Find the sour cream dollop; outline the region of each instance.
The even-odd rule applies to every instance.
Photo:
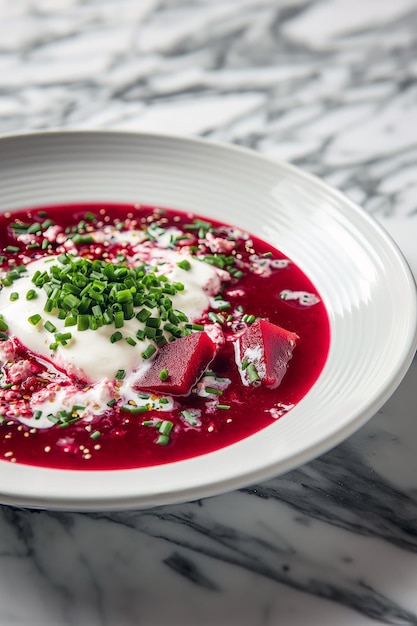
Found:
[[[0,293],[0,309],[4,318],[8,325],[10,334],[15,337],[29,350],[51,361],[70,376],[75,376],[90,382],[97,382],[106,379],[113,380],[120,369],[124,370],[128,373],[141,367],[145,363],[142,354],[150,344],[150,340],[136,340],[136,332],[145,325],[135,318],[126,321],[120,330],[124,339],[111,343],[110,338],[116,329],[113,324],[105,325],[95,330],[78,331],[76,326],[65,327],[65,322],[55,314],[43,311],[48,296],[43,289],[36,290],[37,298],[27,300],[26,294],[34,287],[32,280],[35,272],[48,270],[52,264],[57,263],[57,257],[49,256],[29,263],[26,267],[27,271],[10,286],[4,286]],[[209,297],[216,293],[221,286],[215,268],[188,255],[189,269],[185,272],[176,263],[185,259],[184,254],[161,250],[155,262],[155,271],[165,275],[170,282],[181,282],[185,288],[172,298],[174,308],[184,312],[190,322],[198,320],[209,307]],[[55,336],[44,327],[48,320],[53,324],[57,333],[71,331],[72,337],[66,345],[59,345],[56,350],[51,350],[50,346]],[[39,313],[43,319],[34,326],[27,319]],[[134,337],[137,343],[133,346],[126,342],[126,337]],[[152,317],[158,317],[160,312],[156,309],[150,309]],[[10,300],[11,292],[17,293],[17,298]]]

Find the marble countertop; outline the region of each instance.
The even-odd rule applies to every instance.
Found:
[[[83,0],[0,0],[0,133],[52,128],[108,128],[183,133],[244,145],[271,156],[290,161],[339,188],[387,227],[399,244],[417,276],[417,53],[417,0]],[[417,363],[416,359],[400,387],[382,409],[354,436],[322,457],[286,475],[239,491],[192,503],[134,512],[82,514],[24,510],[5,506],[0,509],[0,626],[162,626],[169,625],[266,626],[363,626],[379,624],[417,624],[417,434],[416,401]]]

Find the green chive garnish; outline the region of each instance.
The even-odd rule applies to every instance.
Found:
[[[222,390],[215,388],[210,387],[206,387],[205,390],[207,393],[217,395],[222,395]]]
[[[250,384],[256,382],[260,380],[260,378],[257,371],[255,366],[251,363],[246,367],[249,380]]]
[[[48,320],[44,323],[44,328],[49,332],[53,333],[56,331],[56,327]]]
[[[123,405],[122,405],[121,409],[128,412],[132,414],[140,414],[148,411],[148,407],[145,405],[138,406],[134,405],[127,404]]]
[[[0,331],[4,331],[8,330],[8,324],[4,321],[3,316],[0,315]]]
[[[161,381],[166,381],[168,379],[169,375],[168,370],[166,369],[162,369],[160,372],[159,377]]]
[[[155,346],[151,344],[141,353],[142,358],[146,360],[147,359],[151,358],[155,353],[157,350]]]
[[[30,289],[26,294],[26,299],[28,300],[32,300],[37,298],[38,296],[35,290],[34,289]]]
[[[194,415],[191,411],[187,410],[182,410],[181,413],[187,423],[193,426],[199,425]]]
[[[169,436],[174,426],[172,422],[168,420],[164,420],[159,424],[159,428],[158,429],[160,434]]]
[[[40,314],[34,314],[28,318],[28,322],[34,326],[38,324],[41,320],[42,319]]]
[[[191,265],[189,261],[186,259],[184,259],[179,262],[177,262],[177,266],[182,269],[188,271],[191,269]]]

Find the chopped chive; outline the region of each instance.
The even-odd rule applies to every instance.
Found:
[[[35,290],[34,289],[30,289],[26,294],[26,299],[28,300],[32,300],[37,298],[38,296]]]
[[[127,404],[121,406],[121,409],[130,413],[135,414],[140,414],[148,411],[148,407],[145,405],[138,406]]]
[[[251,363],[246,367],[249,380],[250,383],[253,383],[259,381],[260,379],[258,372],[256,368],[253,363]]]
[[[191,329],[194,330],[199,331],[203,331],[204,329],[204,325],[200,324],[192,323],[194,324],[187,324],[186,327]]]
[[[40,314],[34,314],[28,318],[28,322],[34,326],[38,324],[41,320],[42,319]]]
[[[0,340],[2,341],[7,340],[9,339],[9,335],[6,333],[2,331],[0,331]]]
[[[26,234],[35,234],[39,233],[42,229],[41,224],[36,222],[34,222],[34,223],[30,225],[26,232],[28,233]]]
[[[66,327],[73,326],[77,324],[77,318],[71,315],[68,315],[65,319],[64,326]]]
[[[10,301],[15,301],[19,299],[19,295],[18,292],[12,292],[9,297]]]
[[[184,259],[179,262],[177,262],[177,266],[182,269],[186,271],[188,271],[191,269],[191,265],[189,261],[186,259]]]
[[[123,369],[119,369],[116,374],[115,379],[118,380],[122,380],[124,379],[126,375],[126,371]]]
[[[166,445],[169,443],[170,439],[171,438],[167,435],[159,435],[156,443],[159,445]]]
[[[107,402],[107,406],[112,407],[116,404],[116,400],[117,399],[113,398]]]
[[[125,340],[129,345],[133,346],[137,345],[137,342],[131,337],[126,337]]]
[[[72,337],[72,333],[68,332],[64,333],[57,333],[55,334],[55,338],[57,342],[61,343],[69,341]]]
[[[153,426],[154,424],[153,420],[145,420],[142,422],[142,426]]]
[[[184,410],[180,412],[188,424],[189,424],[193,426],[199,425],[194,415],[191,411],[187,410]]]
[[[229,410],[230,409],[230,405],[226,405],[218,404],[217,407],[217,409],[225,410]]]
[[[155,353],[157,349],[156,348],[153,344],[150,344],[141,354],[142,358],[146,360],[147,359],[151,358]]]
[[[206,387],[205,390],[207,393],[217,395],[222,395],[222,390],[215,388],[210,387]]]
[[[174,426],[173,422],[172,422],[168,420],[163,420],[159,425],[158,429],[160,434],[169,436]]]
[[[90,244],[94,242],[93,236],[89,235],[82,235],[77,233],[73,235],[72,240],[75,244],[79,245]]]
[[[121,340],[122,338],[122,333],[119,331],[117,331],[111,335],[110,338],[110,342],[113,343],[114,343]]]
[[[250,363],[247,359],[243,359],[241,365],[241,367],[243,371],[247,368]]]
[[[83,315],[78,315],[77,320],[77,330],[82,331],[89,329],[89,316],[85,314],[81,314]]]
[[[4,331],[8,330],[8,324],[4,321],[3,316],[0,316],[0,331]]]
[[[57,330],[55,325],[51,322],[48,319],[44,324],[44,328],[49,332],[53,333]]]
[[[42,411],[40,410],[35,410],[33,413],[33,417],[35,420],[39,420],[40,419],[42,415]]]
[[[223,318],[217,314],[213,312],[210,311],[208,314],[209,319],[213,322],[222,324],[223,322]]]
[[[156,328],[160,328],[159,327],[161,323],[161,319],[160,318],[150,317],[146,320],[146,327]]]
[[[160,371],[159,377],[161,381],[165,381],[168,379],[169,375],[168,370],[165,368]]]
[[[90,438],[94,440],[98,439],[101,435],[100,431],[93,431],[95,432],[91,433]]]
[[[123,311],[116,311],[114,314],[114,324],[115,328],[120,328],[124,326],[124,316]]]
[[[146,309],[143,309],[136,314],[136,318],[141,322],[145,322],[150,316],[151,318],[151,312]]]
[[[18,253],[20,249],[19,247],[11,245],[7,245],[9,246],[6,246],[5,251],[11,253]]]

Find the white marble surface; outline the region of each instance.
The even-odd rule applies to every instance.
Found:
[[[277,158],[289,160],[340,188],[382,222],[398,241],[417,275],[417,54],[417,0],[71,0],[0,0],[0,133],[50,128],[103,127],[195,134],[248,146]],[[0,511],[0,624],[26,626],[122,626],[207,625],[360,626],[380,624],[417,624],[417,437],[416,398],[417,364],[416,360],[401,386],[379,413],[354,437],[319,459],[283,477],[230,494],[198,502],[145,511],[109,514],[81,514],[38,512],[2,507]]]

